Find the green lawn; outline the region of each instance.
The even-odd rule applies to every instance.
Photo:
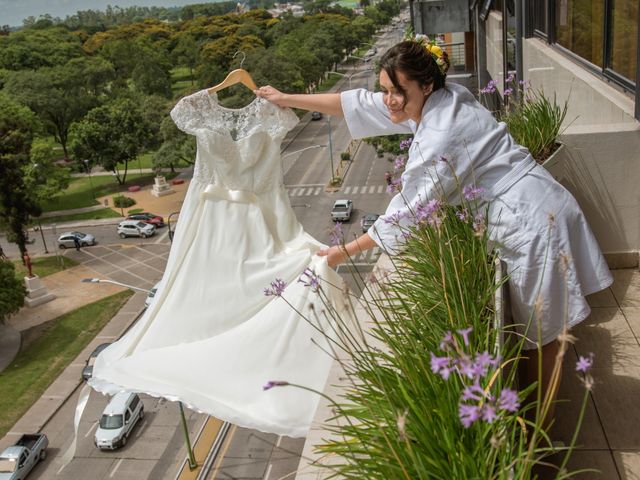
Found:
[[[110,208],[106,208],[94,211],[68,215],[64,215],[42,218],[40,220],[41,225],[50,225],[54,223],[71,222],[71,221],[88,220],[111,218],[119,218],[121,215]]]
[[[61,257],[57,258],[55,256],[31,258],[32,268],[32,272],[41,278],[63,270],[60,261],[64,264],[64,268],[69,268],[77,265],[77,262],[67,257]],[[13,261],[15,268],[16,277],[20,279],[24,278],[28,273],[27,269],[20,260],[15,260]]]
[[[128,186],[135,185],[145,186],[153,184],[154,178],[154,173],[134,173],[136,170],[130,167],[127,176],[127,180],[124,185],[119,185],[113,176],[108,175],[74,178],[64,193],[59,197],[42,205],[44,212],[79,208],[97,205],[96,197],[126,192]],[[165,173],[167,179],[173,178],[177,174]]]
[[[323,81],[321,85],[317,88],[317,93],[322,92],[330,90],[341,78],[344,78],[342,76],[334,74],[330,74],[328,78]]]
[[[49,386],[123,306],[133,292],[127,290],[73,311],[50,322],[44,328],[44,333],[18,355],[14,360],[0,375],[0,436],[4,436],[15,423],[35,402]]]
[[[197,88],[194,78],[193,83],[191,77],[188,67],[177,67],[171,70],[172,91],[175,97],[179,97],[188,92],[190,92]]]

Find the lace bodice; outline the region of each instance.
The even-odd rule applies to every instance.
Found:
[[[299,118],[289,109],[283,109],[257,96],[249,105],[239,109],[229,109],[219,105],[216,93],[210,94],[205,89],[180,100],[170,113],[178,129],[197,137],[198,150],[194,172],[194,180],[207,184],[213,184],[236,190],[243,190],[257,192],[278,187],[282,181],[280,158],[280,143],[287,132],[297,124]]]

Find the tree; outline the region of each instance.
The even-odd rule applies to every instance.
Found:
[[[193,86],[194,74],[194,70],[198,62],[199,48],[198,44],[193,35],[185,32],[181,32],[176,35],[177,41],[176,45],[172,51],[171,56],[176,64],[186,66],[189,70],[192,84]]]
[[[23,305],[26,292],[24,284],[15,275],[15,268],[12,262],[4,260],[0,260],[0,323],[3,323],[12,314],[18,311]]]
[[[110,64],[100,59],[75,59],[64,65],[53,67],[43,67],[36,71],[21,71],[8,73],[5,83],[5,91],[20,102],[29,107],[37,114],[48,131],[63,148],[64,154],[68,159],[68,151],[67,147],[69,130],[72,123],[81,119],[92,107],[96,106],[99,100],[98,94],[104,91],[106,84],[113,75],[113,70]]]
[[[163,142],[159,149],[155,153],[153,159],[155,169],[162,168],[171,168],[173,172],[175,166],[181,162],[185,162],[191,164],[195,163],[196,147],[195,137],[186,134],[180,131],[169,116],[166,116],[161,123],[160,132]]]
[[[44,201],[51,200],[62,194],[69,185],[70,181],[70,174],[68,169],[60,167],[53,162],[52,157],[51,146],[44,143],[37,143],[37,139],[33,145],[30,154],[30,161],[23,168],[24,182],[26,190],[30,193],[38,205],[41,205]]]
[[[24,180],[24,168],[29,162],[29,158],[33,137],[34,127],[38,122],[30,110],[0,93],[0,206],[6,223],[14,240],[18,245],[22,257],[26,251],[26,240],[25,227],[28,223],[30,216],[37,216],[41,215],[41,210],[26,187]]]
[[[63,28],[49,28],[41,30],[24,29],[6,36],[0,36],[0,68],[5,68],[9,70],[37,69],[43,67],[50,67],[67,63],[70,59],[84,56],[81,40],[78,35],[72,33]]]
[[[73,125],[71,147],[78,158],[89,159],[92,163],[100,165],[107,170],[114,172],[118,183],[123,184],[126,180],[129,161],[134,160],[147,146],[153,137],[153,126],[149,124],[142,112],[140,105],[128,98],[120,98],[90,111],[83,120]],[[121,177],[118,167],[119,163],[124,166],[124,171]]]

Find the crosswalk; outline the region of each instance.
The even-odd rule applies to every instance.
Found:
[[[316,196],[320,194],[324,191],[324,186],[312,185],[307,185],[303,186],[291,186],[285,187],[290,198],[291,197]],[[384,185],[366,185],[362,186],[346,186],[340,192],[345,195],[381,194],[385,192],[386,186]]]
[[[371,265],[375,264],[382,253],[382,249],[379,247],[375,247],[367,251],[362,252],[351,258],[347,265],[362,266],[367,265]]]

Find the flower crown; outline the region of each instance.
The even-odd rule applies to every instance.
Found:
[[[442,75],[445,77],[450,66],[450,64],[447,52],[437,45],[436,40],[429,39],[428,35],[418,34],[413,35],[406,38],[421,45],[435,60]]]

